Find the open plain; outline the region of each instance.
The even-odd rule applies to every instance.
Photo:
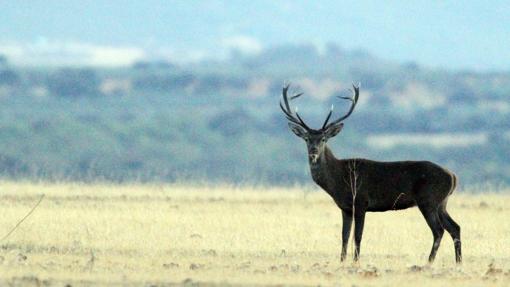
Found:
[[[30,210],[44,193],[43,201],[26,220],[7,238],[0,242],[0,286],[93,286],[97,285],[120,286],[226,285],[361,286],[393,286],[397,284],[420,286],[508,286],[510,279],[510,192],[478,194],[457,191],[450,199],[448,211],[462,227],[463,265],[456,267],[452,240],[446,232],[435,263],[429,267],[426,263],[433,236],[417,208],[404,211],[367,214],[360,261],[357,265],[350,260],[340,263],[341,213],[327,194],[313,187],[268,188],[255,187],[136,184],[126,185],[60,183],[0,182],[0,238],[8,233]]]

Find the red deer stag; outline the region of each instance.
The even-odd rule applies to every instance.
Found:
[[[343,121],[350,116],[358,103],[359,93],[359,86],[353,85],[353,97],[339,97],[351,101],[350,109],[345,115],[329,123],[333,110],[330,110],[323,125],[320,129],[312,129],[306,124],[298,113],[291,110],[289,102],[303,94],[298,94],[288,98],[289,85],[285,85],[282,92],[283,104],[280,100],[280,106],[288,121],[289,128],[299,137],[305,140],[307,146],[309,163],[313,180],[332,197],[336,204],[342,211],[343,223],[341,261],[345,260],[352,222],[354,216],[354,241],[355,245],[354,260],[358,261],[366,211],[377,212],[406,209],[414,206],[418,206],[433,234],[433,243],[428,262],[433,263],[445,229],[449,232],[454,242],[456,263],[462,262],[461,251],[460,226],[451,218],[446,209],[448,198],[455,189],[457,181],[456,176],[446,169],[434,163],[427,161],[414,161],[380,162],[364,159],[337,159],[327,145],[327,141],[338,134],[343,128]]]

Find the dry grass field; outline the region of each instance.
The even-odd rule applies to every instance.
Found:
[[[0,182],[0,237],[7,233],[32,207],[43,193],[47,195],[31,216],[8,238],[0,242],[0,286],[74,286],[107,285],[111,286],[234,285],[278,285],[391,286],[395,284],[433,286],[508,286],[510,282],[510,193],[478,195],[455,193],[449,203],[450,213],[462,227],[464,264],[458,268],[455,264],[452,239],[445,233],[436,262],[428,267],[426,262],[432,242],[431,232],[417,209],[395,212],[367,214],[360,264],[339,261],[341,213],[325,193],[296,187],[288,189],[268,188],[237,188],[229,186],[137,185],[94,185]]]

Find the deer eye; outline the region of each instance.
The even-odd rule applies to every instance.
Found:
[[[324,136],[321,140],[322,142],[326,142],[326,138]]]

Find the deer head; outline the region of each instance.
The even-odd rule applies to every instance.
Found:
[[[351,101],[351,106],[347,114],[331,122],[329,122],[333,112],[333,105],[331,108],[321,128],[319,129],[312,129],[307,126],[296,110],[292,112],[289,102],[303,95],[303,93],[297,94],[293,96],[289,99],[287,94],[290,85],[284,85],[282,92],[283,104],[280,100],[280,107],[289,121],[288,125],[293,132],[299,137],[305,140],[307,146],[309,159],[312,163],[316,163],[325,149],[326,143],[329,139],[337,135],[342,130],[343,126],[342,121],[349,117],[352,113],[358,101],[359,95],[359,85],[357,86],[353,84],[353,97],[338,97]]]

